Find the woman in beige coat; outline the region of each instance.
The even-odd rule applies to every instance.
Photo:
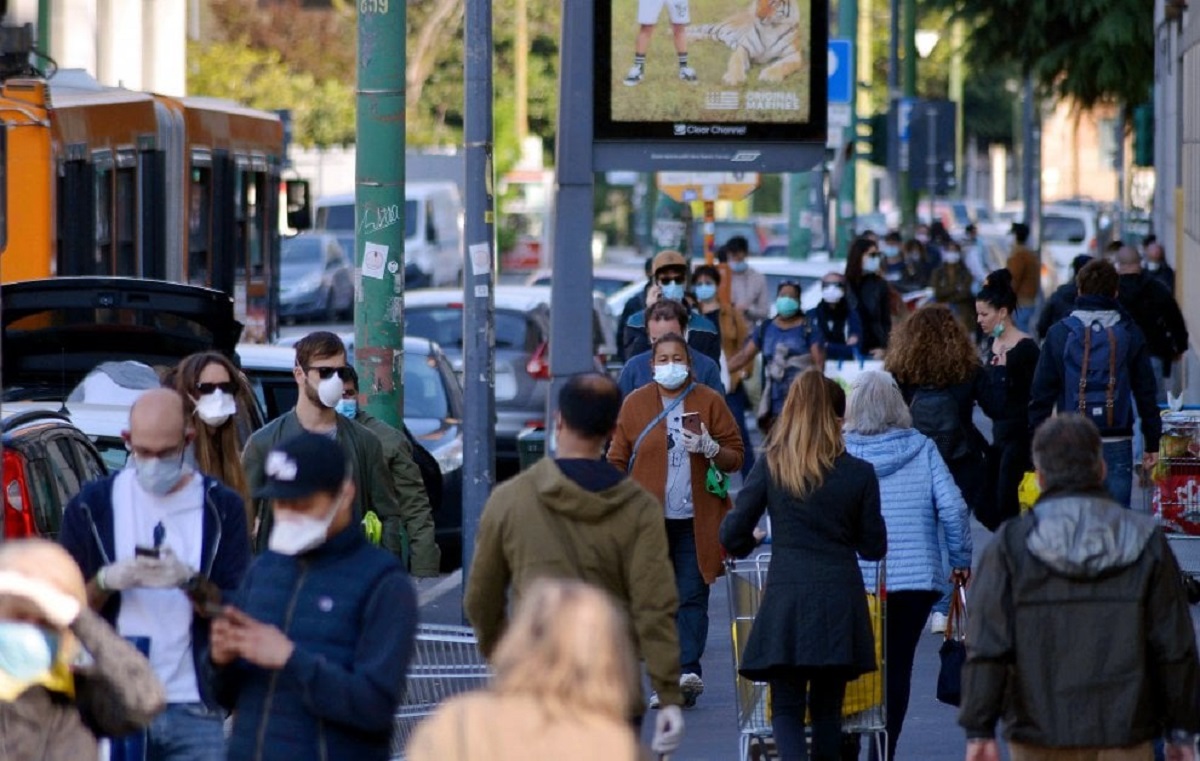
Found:
[[[494,655],[494,679],[491,688],[464,695],[444,703],[433,716],[418,726],[405,751],[408,761],[525,761],[529,759],[569,758],[579,761],[636,761],[642,757],[627,711],[636,698],[638,673],[626,619],[603,592],[582,582],[544,579],[534,583],[520,602],[517,613]]]

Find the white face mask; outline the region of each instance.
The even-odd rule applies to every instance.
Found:
[[[159,496],[169,494],[191,470],[182,454],[168,458],[140,458],[135,456],[131,458],[135,471],[135,475],[142,488],[146,491]]]
[[[880,268],[880,260],[878,256],[863,257],[862,264],[863,271],[867,273],[877,273]]]
[[[276,511],[275,521],[268,539],[268,548],[276,553],[293,556],[312,550],[325,542],[329,527],[340,509],[342,501],[338,500],[325,518],[319,518],[287,511]],[[287,514],[286,518],[281,518],[282,514]]]
[[[839,285],[827,285],[822,288],[822,298],[827,303],[833,304],[838,302],[844,297],[844,291]]]
[[[943,261],[948,264],[956,264],[960,262],[961,258],[960,254],[956,252],[943,252]]]
[[[329,378],[320,381],[317,388],[319,401],[327,408],[334,409],[342,398],[344,385],[341,378],[334,374]]]
[[[200,420],[211,427],[218,427],[222,425],[232,416],[236,413],[236,403],[235,398],[218,389],[213,393],[202,395],[196,402],[196,413]]]
[[[687,365],[680,363],[666,363],[668,364],[656,365],[654,369],[654,380],[660,385],[669,390],[674,390],[679,388],[686,380],[689,373],[689,369]]]

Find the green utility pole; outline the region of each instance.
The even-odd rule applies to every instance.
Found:
[[[858,39],[858,0],[840,0],[838,11],[838,33],[840,37],[850,40],[850,54],[851,79],[849,105],[849,125],[844,132],[844,139],[839,150],[844,151],[845,163],[838,192],[836,208],[836,244],[835,255],[839,258],[845,258],[854,235],[856,191],[857,186],[856,167],[858,65],[859,50]]]
[[[904,98],[915,98],[917,93],[917,76],[916,23],[917,7],[916,0],[903,0],[902,29],[902,36],[904,51],[902,87]],[[910,167],[903,167],[900,173],[900,195],[902,227],[905,236],[912,235],[915,228],[917,200],[916,195],[911,188],[909,175]]]
[[[812,232],[809,225],[802,224],[803,211],[810,211],[810,202],[814,172],[794,172],[786,175],[787,185],[788,244],[787,249],[790,258],[805,259],[809,256],[812,246]]]
[[[51,52],[50,48],[51,42],[51,0],[39,0],[38,4],[37,27],[37,48],[38,52],[45,56],[50,56]]]
[[[403,403],[403,325],[405,198],[405,52],[406,4],[397,0],[358,0],[357,126],[355,263],[356,267],[355,340],[354,362],[360,378],[359,390],[366,398],[366,409],[374,416],[394,426],[401,426]]]

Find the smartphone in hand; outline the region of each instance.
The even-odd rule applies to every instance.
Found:
[[[135,546],[135,557],[143,557],[155,559],[160,559],[161,555],[161,550],[157,547]]]
[[[682,428],[699,436],[702,432],[700,417],[700,413],[696,412],[690,412],[682,414],[681,419]]]

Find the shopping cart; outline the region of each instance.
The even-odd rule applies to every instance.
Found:
[[[743,560],[729,560],[726,564],[732,635],[732,644],[740,761],[764,761],[772,757],[773,743],[769,711],[769,688],[766,683],[749,681],[739,674],[744,649],[760,605],[769,567],[771,555],[767,553]],[[869,573],[867,593],[879,660],[879,669],[848,684],[844,704],[852,713],[843,713],[842,732],[868,735],[874,744],[878,757],[883,758],[886,748],[886,714],[883,688],[886,658],[883,642],[886,601],[884,577],[884,563],[870,564],[875,573]]]
[[[395,716],[395,728],[392,739],[392,758],[404,760],[404,749],[417,723],[434,712],[443,700],[458,694],[486,687],[490,677],[489,667],[479,651],[475,635],[470,627],[430,624],[418,624],[413,653],[406,678],[406,691]]]

